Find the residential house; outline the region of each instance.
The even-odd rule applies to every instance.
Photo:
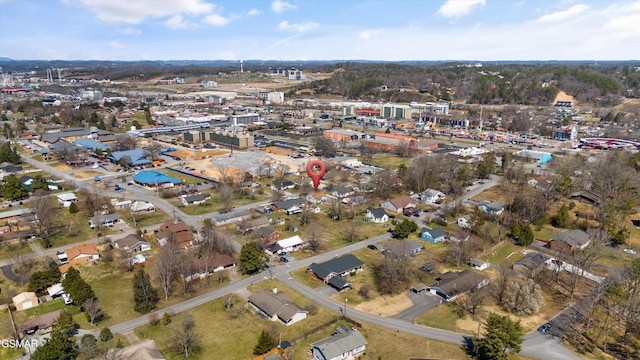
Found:
[[[344,255],[319,264],[313,262],[308,268],[308,272],[309,272],[326,283],[340,290],[345,288],[350,285],[344,278],[344,276],[362,271],[364,263],[352,254],[346,254]]]
[[[353,359],[365,352],[367,341],[361,333],[355,329],[351,330],[341,325],[331,337],[324,339],[312,344],[312,360],[336,360]]]
[[[469,267],[470,265],[473,269],[481,271],[486,269],[490,267],[490,263],[484,261],[484,260],[477,258],[471,258],[469,261]]]
[[[392,212],[397,213],[402,213],[406,209],[411,209],[416,207],[416,201],[409,196],[401,197],[384,201],[381,205],[381,207]]]
[[[385,223],[390,219],[383,208],[377,208],[369,207],[364,217],[364,220],[368,222],[379,223]]]
[[[26,335],[32,334],[37,331],[41,331],[45,332],[51,330],[56,323],[62,310],[57,310],[52,312],[46,313],[27,320],[19,326],[20,332]]]
[[[423,227],[420,233],[420,238],[421,238],[432,243],[437,243],[445,240],[447,235],[445,231],[441,228],[433,228]]]
[[[132,253],[147,251],[151,250],[151,247],[150,243],[140,236],[136,234],[130,234],[125,237],[114,242],[115,248],[120,249],[127,252]]]
[[[292,189],[295,187],[295,183],[291,181],[280,181],[282,182],[271,184],[269,186],[273,191],[284,190]]]
[[[419,196],[420,200],[426,203],[431,204],[435,204],[440,202],[445,196],[445,194],[437,190],[431,189],[426,189],[426,190],[420,193]]]
[[[525,256],[520,259],[515,261],[512,265],[512,267],[515,272],[528,278],[531,278],[535,276],[544,269],[548,257],[542,253],[536,252],[528,252]]]
[[[249,232],[254,231],[262,227],[268,226],[270,223],[270,218],[263,216],[257,218],[248,220],[243,222],[236,226],[236,229],[244,235],[248,234]]]
[[[231,255],[225,254],[218,254],[209,258],[202,257],[197,260],[196,264],[197,272],[193,276],[189,277],[189,280],[195,278],[204,278],[209,275],[216,272],[235,267],[237,263],[235,259]]]
[[[313,191],[306,196],[306,200],[311,203],[315,204],[319,203],[324,204],[328,202],[328,199],[326,195],[323,191],[317,190],[319,191]]]
[[[265,251],[270,255],[286,253],[292,252],[302,248],[308,244],[302,240],[297,234],[296,236],[291,237],[277,241],[273,246],[269,246]]]
[[[404,240],[387,248],[385,251],[385,255],[392,258],[397,259],[402,259],[414,256],[422,251],[422,246],[413,240]]]
[[[295,198],[277,202],[272,205],[272,211],[282,211],[287,213],[287,215],[296,214],[301,212],[304,205],[304,201],[300,198]]]
[[[61,297],[64,293],[64,289],[61,283],[57,283],[50,286],[46,289],[48,295],[53,299],[55,299]]]
[[[17,311],[21,311],[38,306],[40,301],[34,292],[22,292],[12,298],[13,304]]]
[[[238,209],[225,213],[217,213],[212,216],[211,219],[215,226],[219,226],[231,223],[238,222],[251,218],[252,215],[249,209]]]
[[[118,215],[116,214],[105,214],[107,215],[102,215],[91,217],[88,220],[91,229],[100,226],[113,226],[120,221]]]
[[[72,248],[66,250],[65,252],[68,264],[71,265],[75,265],[95,261],[99,260],[100,256],[96,244],[90,243],[82,243]]]
[[[265,226],[265,227],[261,227],[255,230],[255,231],[258,237],[259,236],[261,245],[262,244],[268,244],[278,240],[281,236],[281,232],[272,228],[273,227]]]
[[[490,215],[494,215],[495,216],[502,214],[504,210],[504,206],[502,203],[495,201],[483,201],[478,205],[478,209]]]
[[[280,320],[286,325],[290,325],[307,318],[307,311],[302,310],[288,294],[283,292],[279,292],[274,287],[273,291],[264,290],[250,295],[248,300],[250,305],[257,311],[273,321]]]
[[[196,193],[198,194],[188,195],[184,195],[179,197],[182,204],[186,206],[203,204],[204,203],[210,199],[211,199],[211,197],[209,193]]]
[[[573,253],[572,252],[577,249],[584,249],[590,244],[591,240],[586,232],[579,230],[568,230],[552,238],[548,245],[551,250],[567,254]]]
[[[195,236],[193,232],[189,230],[186,224],[182,222],[170,220],[162,224],[159,228],[156,234],[156,238],[161,246],[163,246],[169,241],[174,241],[180,248],[186,248],[195,245]]]
[[[71,193],[60,193],[62,194],[57,194],[57,199],[60,204],[64,206],[63,207],[67,208],[71,206],[71,203],[77,203],[78,199],[75,194]]]
[[[344,199],[349,197],[350,196],[354,195],[354,191],[353,189],[343,185],[339,185],[332,191],[331,195],[336,198],[340,199]]]
[[[155,212],[156,208],[155,207],[152,203],[148,202],[140,201],[136,201],[131,204],[130,210],[131,209],[132,214],[144,213],[151,212]]]
[[[600,192],[593,190],[582,190],[584,191],[579,191],[572,194],[570,196],[571,199],[576,199],[585,203],[593,205],[597,205],[601,203],[602,199],[602,195]]]
[[[447,301],[450,301],[454,299],[459,295],[464,293],[472,289],[478,289],[489,284],[489,277],[471,270],[465,270],[460,272],[447,272],[439,276],[436,280],[437,282],[429,286],[429,290],[432,294],[439,295]]]
[[[118,359],[147,360],[165,360],[165,358],[159,350],[153,339],[144,339],[133,344],[123,348],[114,348],[107,350],[108,358]]]

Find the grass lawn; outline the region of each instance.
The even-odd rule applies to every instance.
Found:
[[[508,242],[498,248],[493,252],[489,253],[482,257],[482,259],[491,263],[499,265],[505,262],[512,263],[524,256],[522,252],[523,248],[514,244]]]
[[[155,212],[143,213],[137,214],[135,224],[137,228],[142,228],[148,226],[162,223],[170,218],[167,214],[159,210],[157,208]],[[118,211],[118,213],[123,220],[131,226],[135,225],[134,224],[134,217],[128,209],[126,210]]]
[[[399,155],[384,153],[379,153],[373,155],[372,159],[364,162],[384,168],[392,170],[397,170],[401,164],[408,166],[411,159],[398,156]]]
[[[156,171],[163,173],[169,176],[182,181],[187,184],[192,184],[201,183],[204,181],[203,180],[192,176],[186,175],[182,173],[165,168],[161,168],[163,169],[157,169]]]
[[[239,316],[225,309],[223,299],[218,299],[188,311],[196,322],[196,329],[207,329],[199,332],[201,337],[201,351],[191,358],[196,359],[209,359],[213,353],[220,359],[245,359],[252,358],[252,350],[262,329],[268,329],[284,340],[290,340],[296,336],[336,317],[337,314],[321,308],[316,313],[297,323],[287,326],[268,320],[261,320],[249,312]],[[447,344],[397,332],[364,323],[360,330],[369,342],[366,352],[366,358],[396,359],[411,356],[424,356],[425,352],[436,358],[448,358],[465,359],[469,358],[460,346],[453,344]],[[153,338],[167,359],[179,359],[183,357],[168,350],[168,341],[172,327],[178,324],[182,315],[175,315],[171,325],[146,325],[136,329],[136,334],[142,338]],[[308,350],[313,343],[331,335],[340,322],[325,328],[294,344],[291,359],[299,360],[308,359]],[[276,280],[268,280],[248,288],[254,291],[269,290],[276,286],[279,291],[286,291],[299,304],[304,306],[309,301]],[[246,301],[233,293],[234,307],[243,307]]]
[[[211,190],[207,192],[211,195],[211,199],[207,200],[204,204],[185,206],[176,198],[169,200],[185,213],[189,215],[198,215],[218,211],[223,209],[223,205],[216,191]],[[269,195],[265,194],[261,195],[243,195],[233,194],[231,201],[231,206],[240,206],[269,199]]]
[[[447,330],[475,335],[476,333],[472,331],[465,330],[457,326],[457,321],[463,319],[455,312],[455,305],[444,303],[428,311],[415,319],[414,323],[421,325]]]
[[[14,256],[27,254],[33,251],[27,242],[20,242],[16,244],[0,244],[0,260],[8,259]]]
[[[42,303],[34,308],[26,309],[24,312],[28,319],[35,316],[44,314],[65,308],[64,302],[62,298],[59,298],[54,300]]]
[[[16,359],[22,356],[27,353],[23,350],[24,349],[18,348],[0,347],[0,360],[5,360]]]
[[[98,329],[104,326],[109,326],[144,315],[133,311],[133,292],[132,283],[137,268],[130,272],[119,269],[116,264],[101,261],[81,267],[80,271],[83,278],[92,288],[100,301],[102,309],[107,313],[105,318],[93,327],[88,322],[83,314],[75,318],[83,329]],[[165,301],[158,285],[154,283],[154,285],[159,291],[161,299],[156,308],[160,309],[181,302],[189,298],[194,297],[218,287],[228,284],[228,275],[225,271],[225,280],[220,284],[212,277],[207,288],[203,282],[195,285],[193,292],[185,296],[181,295],[180,289],[176,288],[174,295]],[[145,271],[153,277],[150,262],[147,262]]]
[[[148,125],[148,123],[146,119],[146,115],[144,111],[137,111],[133,114],[132,121],[137,121],[141,126],[144,125]]]
[[[8,310],[4,309],[0,311],[0,339],[5,339],[10,337],[14,334],[12,325],[10,317]]]

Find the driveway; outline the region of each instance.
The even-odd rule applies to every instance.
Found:
[[[430,310],[436,307],[442,303],[442,298],[436,295],[427,292],[417,293],[410,292],[406,295],[413,301],[414,305],[407,309],[393,316],[395,319],[407,321],[412,323],[417,317]]]
[[[19,279],[12,270],[12,265],[11,264],[3,266],[0,268],[5,277],[10,280],[17,283],[20,283]]]

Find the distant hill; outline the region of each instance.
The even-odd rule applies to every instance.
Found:
[[[14,61],[13,59],[6,57],[0,57],[0,62],[7,62]]]

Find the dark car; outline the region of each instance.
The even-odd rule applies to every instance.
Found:
[[[282,256],[281,258],[280,256],[280,261],[285,262],[283,263],[288,263],[289,261],[290,260],[286,257]]]
[[[372,250],[376,250],[377,252],[378,248],[376,245],[372,244],[368,245],[367,247]]]

